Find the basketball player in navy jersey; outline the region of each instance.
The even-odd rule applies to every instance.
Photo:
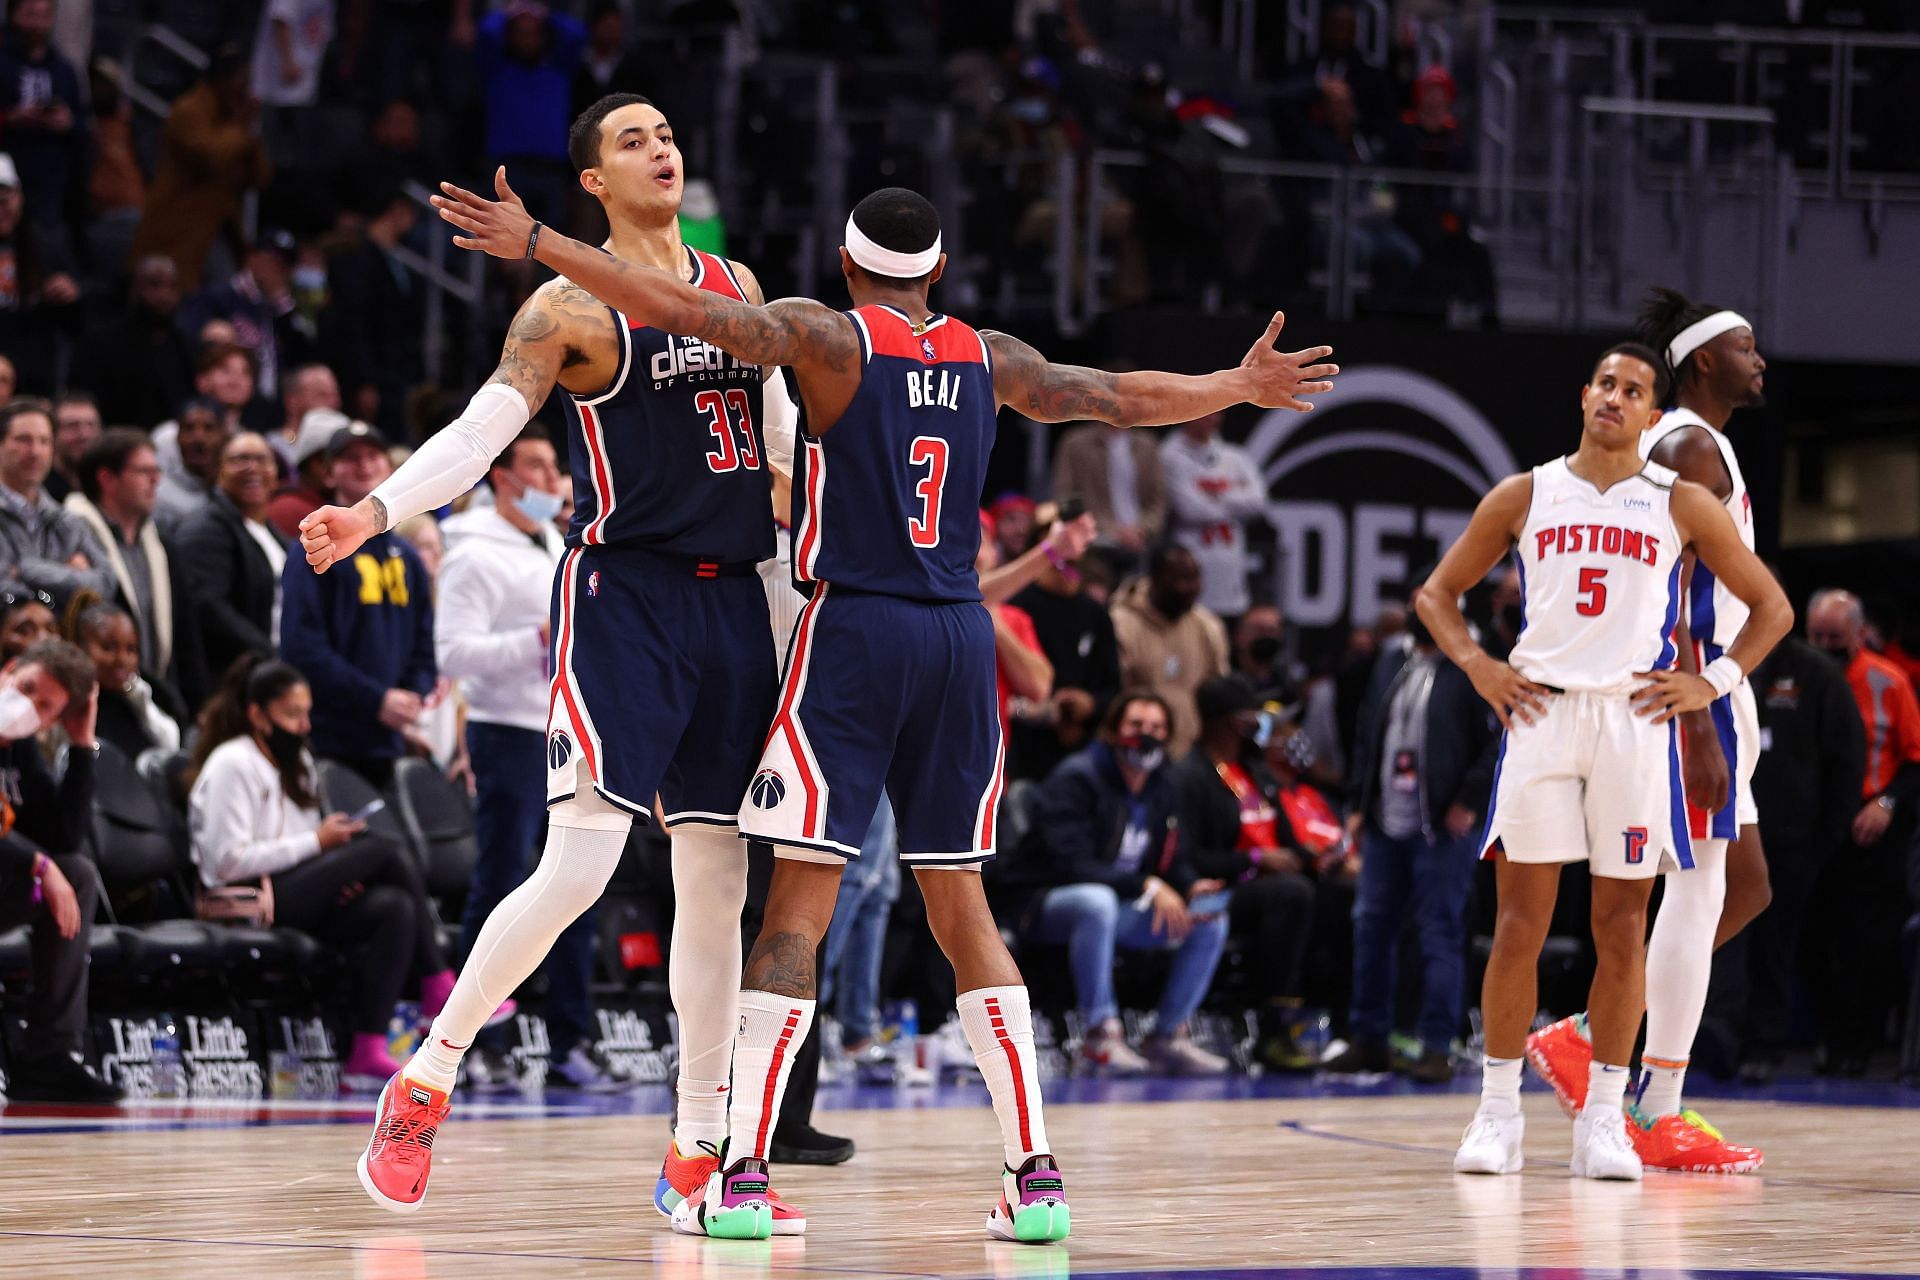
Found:
[[[553,664],[547,755],[550,834],[536,872],[493,911],[472,947],[472,959],[420,1051],[383,1091],[374,1134],[358,1166],[363,1187],[383,1208],[409,1213],[423,1203],[434,1131],[446,1114],[460,1059],[491,1009],[541,962],[562,930],[598,898],[620,858],[634,815],[649,815],[670,829],[676,905],[669,974],[681,1034],[677,1130],[655,1189],[655,1206],[669,1215],[685,1190],[705,1186],[724,1139],[741,960],[739,930],[747,866],[736,817],[777,692],[766,601],[754,566],[774,553],[762,415],[793,407],[781,383],[762,398],[763,369],[692,336],[621,314],[564,277],[541,285],[514,318],[497,371],[460,416],[355,508],[322,507],[301,523],[307,560],[320,572],[345,559],[370,535],[468,491],[557,385],[567,396],[575,511],[556,579],[550,636],[500,636],[530,666]],[[604,204],[611,230],[603,256],[665,272],[694,291],[748,305],[762,296],[745,267],[684,246],[677,226],[684,165],[666,117],[643,97],[624,93],[600,99],[574,122],[569,145],[582,187]],[[780,1232],[801,1233],[805,1218],[777,1204]]]
[[[1002,1194],[986,1222],[992,1236],[1035,1243],[1065,1238],[1071,1226],[1062,1177],[1046,1142],[1026,989],[990,914],[976,869],[993,855],[1003,753],[996,703],[993,634],[973,566],[980,533],[977,509],[1001,404],[1043,421],[1094,418],[1121,425],[1179,422],[1242,402],[1303,410],[1335,371],[1324,347],[1288,354],[1273,349],[1283,319],[1278,314],[1238,367],[1197,378],[1154,372],[1116,374],[1050,364],[1024,343],[930,311],[927,293],[944,268],[938,214],[921,195],[895,187],[868,195],[850,216],[840,259],[855,309],[843,313],[801,298],[761,306],[720,302],[666,273],[624,265],[538,226],[511,193],[503,170],[496,175],[497,203],[447,185],[435,202],[465,248],[542,261],[637,318],[702,337],[741,360],[789,366],[802,394],[801,440],[794,479],[795,578],[812,592],[789,647],[780,706],[741,815],[742,833],[773,842],[778,859],[762,932],[750,955],[742,993],[727,1151],[705,1194],[675,1211],[676,1230],[748,1239],[769,1234],[767,1148],[792,1056],[815,1016],[815,949],[829,922],[844,861],[855,854],[883,785],[896,807],[901,855],[915,870],[935,937],[955,968],[960,1018],[990,1091],[1004,1142]]]
[[[1759,1169],[1764,1159],[1758,1148],[1730,1142],[1681,1102],[1684,1080],[1708,994],[1712,953],[1764,911],[1771,895],[1752,784],[1760,750],[1758,714],[1752,687],[1744,679],[1709,708],[1684,716],[1683,770],[1697,866],[1690,874],[1668,877],[1647,950],[1647,1032],[1629,1134],[1646,1166],[1691,1172],[1742,1173]],[[1727,427],[1737,409],[1764,404],[1764,364],[1751,323],[1733,310],[1694,302],[1670,289],[1652,291],[1641,314],[1641,336],[1668,361],[1674,404],[1641,439],[1642,454],[1713,493],[1725,506],[1747,548],[1755,546],[1752,502]],[[1681,567],[1684,600],[1675,635],[1681,669],[1699,671],[1725,653],[1748,616],[1746,605],[1688,552]],[[1585,1016],[1575,1014],[1528,1037],[1528,1055],[1571,1114],[1582,1109],[1592,1049]]]

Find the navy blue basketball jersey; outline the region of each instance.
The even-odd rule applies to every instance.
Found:
[[[795,582],[804,590],[817,581],[914,600],[979,601],[981,596],[974,564],[981,536],[978,509],[996,429],[997,410],[988,350],[981,334],[952,317],[936,315],[921,327],[893,307],[874,305],[847,312],[861,339],[863,365],[861,386],[839,421],[820,438],[800,430],[793,487],[793,562]]]
[[[613,311],[620,347],[619,365],[606,390],[594,396],[572,396],[569,449],[576,504],[566,545],[622,545],[725,563],[761,561],[775,554],[761,427],[763,371],[699,339],[640,325]],[[744,301],[744,292],[725,260],[688,247],[694,286]]]

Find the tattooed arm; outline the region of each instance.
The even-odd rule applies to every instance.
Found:
[[[1273,347],[1285,320],[1278,312],[1238,367],[1196,377],[1155,371],[1113,373],[1077,366],[1051,364],[1032,347],[1006,334],[991,332],[984,335],[993,352],[995,389],[1000,402],[1037,421],[1050,422],[1091,419],[1123,426],[1179,424],[1240,403],[1306,412],[1313,406],[1303,398],[1328,391],[1339,366],[1320,362],[1332,349],[1323,346],[1285,354]]]
[[[301,541],[308,563],[320,572],[352,555],[365,541],[417,513],[436,509],[463,494],[485,475],[495,457],[508,447],[569,369],[592,376],[592,349],[612,339],[612,321],[606,307],[572,281],[554,280],[542,286],[526,301],[511,325],[497,369],[457,419],[432,437],[368,497],[350,508],[323,506],[301,521]]]

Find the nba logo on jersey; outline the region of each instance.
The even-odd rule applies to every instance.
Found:
[[[937,355],[931,339],[923,336],[921,340],[921,351],[925,360],[931,363],[937,359]]]
[[[587,592],[590,597],[597,597],[600,583],[600,572],[596,569],[589,573],[587,580]]]
[[[756,808],[771,809],[779,805],[786,795],[786,786],[780,774],[773,769],[762,769],[753,779],[750,785],[749,797]]]
[[[550,770],[558,770],[564,768],[572,754],[572,741],[565,732],[556,730],[550,736],[548,748]]]

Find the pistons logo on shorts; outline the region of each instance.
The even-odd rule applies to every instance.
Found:
[[[786,786],[780,774],[773,769],[763,769],[755,775],[750,785],[749,797],[754,807],[765,810],[779,806],[786,793]]]
[[[558,770],[566,766],[572,754],[573,745],[569,736],[563,731],[556,730],[549,736],[548,749],[549,766],[551,770]]]

